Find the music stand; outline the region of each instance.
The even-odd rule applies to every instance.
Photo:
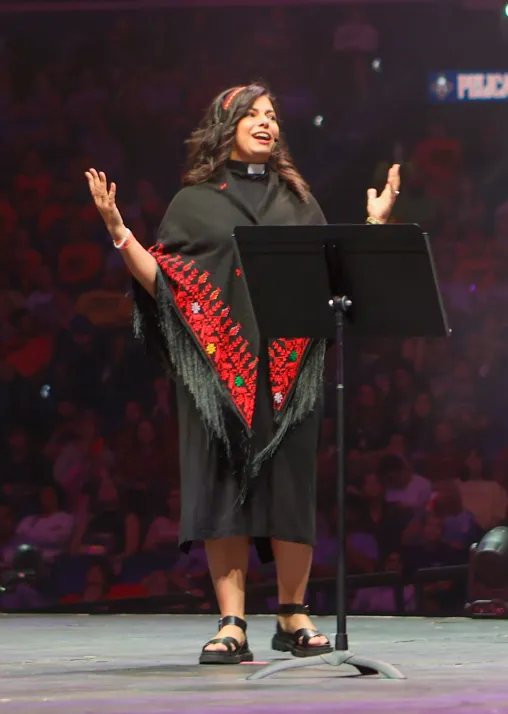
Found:
[[[352,653],[348,647],[346,602],[345,525],[344,385],[344,337],[444,337],[450,334],[435,271],[429,240],[417,225],[248,226],[237,227],[234,232],[262,338],[287,337],[334,338],[336,347],[337,455],[338,556],[337,571],[337,629],[334,652],[327,654],[274,662],[247,677],[253,681],[283,670],[327,664],[331,666],[352,665],[363,675],[381,674],[390,679],[406,679],[392,664]]]

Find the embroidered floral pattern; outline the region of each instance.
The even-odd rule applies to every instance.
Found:
[[[193,260],[187,260],[178,255],[164,253],[164,247],[159,244],[149,249],[162,269],[170,279],[174,294],[176,305],[183,319],[214,367],[219,378],[228,391],[235,406],[244,422],[251,428],[254,409],[257,383],[258,359],[250,351],[250,344],[240,335],[241,323],[234,323],[229,316],[231,308],[220,300],[221,290],[211,284],[209,272],[200,272]]]
[[[310,339],[306,338],[298,338],[294,339],[276,339],[271,342],[269,348],[269,358],[270,378],[274,407],[277,411],[281,411],[286,403],[289,396],[296,381],[303,358],[310,343]]]
[[[170,279],[177,307],[184,321],[214,368],[216,373],[228,392],[243,421],[251,428],[255,404],[259,358],[252,354],[249,342],[241,334],[242,325],[230,318],[231,308],[220,299],[221,289],[211,284],[209,272],[199,270],[194,261],[175,254],[165,254],[163,245],[158,244],[150,249],[162,269]],[[282,412],[291,394],[310,341],[306,338],[272,340],[269,345],[269,374],[275,412]]]

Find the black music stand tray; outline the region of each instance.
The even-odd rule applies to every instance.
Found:
[[[352,665],[363,675],[380,674],[392,679],[405,679],[404,675],[391,664],[355,654],[348,649],[346,602],[345,518],[344,389],[344,337],[447,337],[450,333],[437,281],[429,240],[417,225],[327,225],[321,226],[238,226],[234,233],[239,249],[261,337],[334,339],[336,348],[337,447],[338,551],[337,576],[337,631],[334,650],[331,654],[276,661],[252,674],[247,679],[257,680],[286,669],[326,664],[331,666]]]

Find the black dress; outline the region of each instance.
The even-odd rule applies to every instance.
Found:
[[[208,386],[211,377],[203,377],[193,394],[185,370],[173,369],[178,406],[181,486],[180,547],[185,551],[196,541],[237,536],[253,537],[262,561],[271,559],[270,538],[313,545],[315,537],[315,522],[316,460],[323,401],[322,380],[323,362],[321,352],[316,348],[296,377],[301,386],[309,369],[319,373],[301,393],[312,397],[293,395],[293,399],[310,404],[289,425],[273,454],[263,462],[257,475],[249,481],[245,498],[242,479],[229,462],[224,459],[220,441],[213,435],[203,416],[204,407],[200,405],[200,389]],[[257,387],[251,427],[251,447],[256,454],[273,442],[277,429],[275,414],[274,388],[270,381],[269,344],[261,340],[258,352]],[[271,181],[273,190],[273,176],[252,178],[247,173],[245,165],[234,163],[228,165],[227,183],[236,204],[242,209],[241,202],[254,215],[265,202]],[[280,191],[280,215],[267,213],[257,223],[323,223],[325,218],[314,200],[300,209],[298,198],[292,196],[288,199],[288,190]],[[146,319],[148,308],[138,290],[136,303]],[[238,215],[231,217],[232,226],[241,224],[241,220]],[[145,321],[142,331],[144,338],[149,329]],[[177,229],[168,229],[174,238]]]

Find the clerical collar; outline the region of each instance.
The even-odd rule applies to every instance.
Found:
[[[230,159],[227,163],[228,168],[234,173],[240,176],[247,177],[257,177],[264,176],[267,172],[267,168],[266,164],[253,164]]]

